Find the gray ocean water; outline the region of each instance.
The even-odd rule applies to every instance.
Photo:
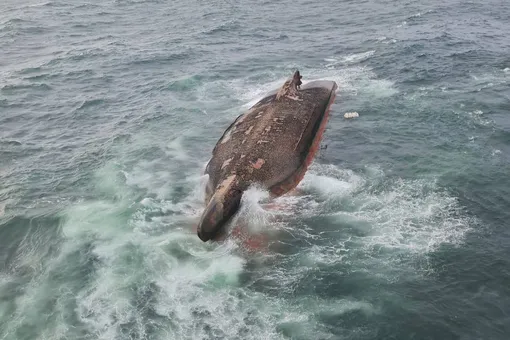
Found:
[[[505,0],[470,1],[452,0],[279,1],[5,0],[0,4],[0,339],[463,339],[510,339],[510,3]],[[262,204],[267,193],[254,187],[245,197],[239,217],[256,236],[254,240],[232,237],[217,243],[202,243],[193,231],[202,211],[204,179],[202,171],[218,138],[231,121],[270,90],[278,86],[298,68],[306,81],[329,78],[340,85],[320,153],[299,187],[298,195],[279,198],[273,210]],[[358,119],[343,119],[344,112],[358,111]]]

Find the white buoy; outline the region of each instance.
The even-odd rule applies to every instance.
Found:
[[[351,118],[355,118],[359,117],[359,113],[357,112],[348,112],[344,114],[344,118],[348,119]]]

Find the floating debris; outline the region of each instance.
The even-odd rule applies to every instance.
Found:
[[[351,118],[355,118],[359,117],[359,113],[357,112],[348,112],[344,114],[344,118],[348,119]]]

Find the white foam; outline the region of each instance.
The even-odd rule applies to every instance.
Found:
[[[118,214],[119,214],[126,209],[126,205],[117,203],[99,200],[94,201],[82,202],[69,207],[65,215],[66,221],[66,227],[63,231],[67,237],[74,238],[83,233],[89,232],[101,234],[105,237],[112,237],[116,235],[117,229],[122,222],[118,220]]]
[[[312,68],[304,68],[297,65],[294,69],[299,69],[303,77],[303,84],[316,80],[334,80],[339,86],[338,91],[342,93],[347,93],[366,97],[372,99],[389,97],[399,92],[394,86],[394,82],[386,79],[378,79],[376,74],[368,67],[355,66],[356,63],[369,58],[375,54],[375,49],[362,53],[349,55],[338,58],[326,58],[328,63],[322,67]],[[249,78],[240,78],[228,81],[220,80],[206,85],[212,87],[219,87],[227,93],[227,97],[245,102],[238,107],[233,107],[225,112],[230,117],[235,117],[247,109],[255,104],[269,92],[278,88],[290,77],[293,71],[286,71],[285,73],[281,72],[277,74],[273,73],[268,74],[262,80],[254,81]]]
[[[184,137],[182,135],[170,141],[167,145],[165,152],[168,156],[176,160],[184,161],[189,159],[189,155],[185,149],[182,145]]]
[[[368,223],[372,226],[371,232],[362,239],[367,248],[379,246],[404,249],[411,252],[423,254],[433,251],[442,243],[458,244],[462,241],[463,236],[470,227],[469,219],[461,216],[461,210],[456,199],[436,189],[434,184],[423,180],[405,181],[401,180],[394,183],[393,188],[377,193],[363,193],[357,197],[359,209],[350,213],[343,211],[335,214],[340,217],[346,215]]]
[[[348,183],[349,188],[353,190],[361,186],[365,183],[365,179],[363,177],[349,169],[343,169],[332,164],[325,164],[313,163],[310,167],[303,180],[300,184],[300,187],[304,188],[317,186],[317,184],[313,179],[320,177],[327,178],[331,181],[335,181],[343,183]],[[325,192],[326,195],[330,193],[330,189],[323,187],[326,191]]]
[[[338,316],[353,311],[358,310],[362,311],[366,314],[370,315],[380,313],[380,309],[376,308],[370,303],[363,301],[359,301],[352,299],[338,299],[336,300],[322,301],[318,307],[320,309],[320,313],[324,315]]]
[[[394,88],[394,82],[389,80],[381,79],[376,80],[369,80],[363,90],[365,92],[368,94],[373,94],[377,98],[381,98],[390,97],[398,93],[398,90]]]
[[[310,171],[299,185],[300,188],[308,192],[314,192],[321,197],[326,198],[337,197],[344,197],[356,190],[363,181],[360,177],[355,175],[349,171],[345,172],[353,176],[347,176],[343,173],[337,178],[326,175],[318,175]]]
[[[382,43],[385,44],[396,43],[397,41],[397,39],[391,39],[385,36],[380,37],[376,38],[377,41]]]
[[[422,16],[433,12],[432,10],[428,10],[424,12],[419,12],[410,16],[408,19],[418,18],[422,17]]]
[[[442,245],[459,246],[475,221],[465,215],[457,199],[439,188],[433,180],[396,180],[379,188],[380,183],[388,181],[380,168],[367,168],[364,174],[358,174],[329,165],[314,164],[306,175],[300,187],[311,201],[323,201],[308,211],[308,216],[328,216],[332,224],[327,230],[338,230],[339,236],[345,234],[345,236],[327,240],[325,244],[321,242],[308,248],[303,255],[304,265],[311,266],[333,266],[340,262],[361,263],[363,268],[370,268],[371,274],[393,280],[396,268],[402,273],[407,272],[406,266],[435,251]],[[310,241],[322,238],[320,234],[312,233]],[[354,234],[343,230],[356,230]],[[307,237],[305,233],[300,233],[301,237]]]
[[[162,331],[160,338],[183,338],[206,339],[212,336],[203,328],[209,326],[213,331],[232,339],[245,327],[248,331],[243,337],[248,339],[269,338],[280,338],[270,314],[258,309],[254,317],[263,323],[246,324],[246,318],[250,316],[252,306],[265,300],[264,296],[247,295],[245,300],[237,295],[243,290],[236,290],[247,259],[235,254],[237,243],[229,241],[219,244],[203,243],[188,230],[172,229],[159,236],[152,236],[151,229],[159,228],[158,223],[146,220],[145,209],[165,209],[173,204],[174,212],[180,215],[186,214],[182,206],[194,203],[195,197],[191,193],[182,202],[172,203],[145,198],[139,212],[132,215],[128,221],[115,220],[112,215],[119,216],[114,208],[119,202],[114,205],[106,202],[81,203],[69,209],[63,229],[69,241],[54,265],[59,267],[71,250],[92,239],[94,245],[91,251],[101,261],[92,281],[88,282],[75,298],[78,304],[76,312],[79,319],[89,332],[99,339],[111,339],[121,335],[122,325],[135,325],[141,337],[147,332],[147,326],[134,297],[137,287],[144,287],[151,281],[155,283],[154,311],[167,321],[158,326]],[[259,202],[267,198],[267,193],[257,188],[251,188],[243,200],[250,214],[264,213],[259,209]],[[185,254],[183,259],[179,259],[176,254]],[[205,327],[196,327],[198,322]],[[194,315],[201,312],[200,318]]]
[[[303,70],[303,77],[308,74],[308,78],[303,83],[315,80],[334,80],[338,85],[338,89],[337,91],[343,94],[349,94],[373,99],[389,97],[399,92],[394,87],[394,82],[382,79],[377,79],[375,74],[367,67],[352,66],[352,67],[336,69],[337,68],[311,70],[307,72]]]
[[[245,262],[243,258],[231,253],[236,244],[227,242],[219,246],[202,243],[196,236],[184,231],[173,230],[159,237],[153,237],[143,231],[150,231],[151,227],[158,227],[154,223],[146,221],[144,214],[135,214],[127,224],[128,229],[121,227],[122,221],[112,221],[109,217],[109,204],[103,203],[70,208],[68,217],[63,229],[70,241],[61,254],[55,262],[55,266],[60,266],[72,248],[79,247],[87,238],[87,229],[95,231],[92,237],[94,241],[93,253],[102,261],[93,279],[77,296],[77,315],[82,324],[99,339],[110,339],[121,335],[121,325],[135,324],[141,334],[146,334],[147,330],[143,316],[133,301],[133,286],[146,285],[149,279],[154,280],[160,291],[156,293],[156,311],[170,320],[181,319],[183,327],[172,328],[167,325],[161,325],[168,334],[173,334],[173,338],[189,337],[193,335],[194,323],[192,314],[195,310],[210,311],[216,325],[226,332],[234,326],[224,315],[215,313],[214,308],[220,308],[224,302],[222,294],[209,291],[205,286],[236,286]],[[180,261],[172,254],[173,248],[188,254],[189,261]],[[196,293],[204,295],[196,301]],[[115,229],[115,234],[103,230]],[[144,223],[147,228],[140,228]]]
[[[151,193],[155,194],[159,200],[170,196],[173,190],[172,183],[175,179],[172,172],[163,169],[162,160],[157,159],[152,161],[142,161],[137,164],[133,170],[124,172],[126,179],[126,184],[133,187],[146,189]]]
[[[335,265],[337,263],[344,261],[344,259],[348,257],[350,249],[346,245],[345,247],[345,242],[340,242],[332,246],[327,245],[325,246],[319,246],[315,245],[310,248],[305,256],[304,263],[309,266],[324,266],[326,267]]]
[[[328,68],[331,68],[332,66],[336,66],[340,64],[349,64],[358,63],[360,62],[368,59],[375,54],[376,50],[370,50],[365,52],[352,54],[344,56],[338,59],[336,58],[328,58],[324,60],[330,63],[324,65]]]
[[[471,118],[473,122],[480,125],[485,126],[489,125],[493,123],[493,121],[485,116],[483,111],[479,110],[474,110],[469,112],[468,113],[469,117]]]
[[[491,151],[491,155],[494,156],[502,153],[501,150],[497,149],[494,149]]]
[[[46,2],[42,2],[28,5],[24,6],[28,8],[31,7],[39,7],[46,6],[52,4],[51,0]]]
[[[271,220],[278,212],[263,208],[263,204],[267,202],[269,198],[269,193],[268,191],[256,186],[251,186],[248,190],[244,192],[241,203],[240,209],[232,223],[235,224],[240,224],[245,228],[249,228],[249,230],[259,232],[265,229],[269,225]]]
[[[268,92],[279,88],[290,77],[289,76],[285,77],[281,77],[266,83],[252,84],[248,83],[243,85],[246,87],[240,87],[239,80],[231,83],[232,87],[236,92],[242,100],[249,100],[241,107],[247,108],[252,106],[265,96]]]
[[[107,166],[95,176],[97,194],[104,199],[77,202],[64,212],[62,230],[65,237],[58,255],[44,268],[35,269],[40,273],[26,289],[26,294],[16,300],[17,309],[11,331],[24,322],[38,322],[40,313],[50,301],[57,300],[54,319],[59,320],[75,312],[82,329],[65,328],[62,320],[43,329],[47,338],[63,337],[74,338],[77,331],[98,339],[112,339],[126,336],[126,327],[139,338],[150,336],[157,339],[206,339],[210,338],[281,339],[285,337],[278,329],[281,325],[299,323],[298,336],[327,338],[333,335],[317,320],[316,315],[340,315],[356,310],[369,314],[380,311],[369,303],[352,299],[334,300],[281,298],[246,287],[242,278],[248,265],[258,267],[249,273],[256,280],[265,280],[280,293],[291,293],[317,267],[332,267],[349,260],[354,270],[368,270],[373,277],[402,267],[402,262],[394,257],[412,258],[424,256],[445,244],[460,245],[470,223],[454,197],[442,191],[430,180],[390,180],[379,167],[370,167],[357,172],[332,165],[313,164],[298,188],[303,193],[296,196],[287,195],[274,201],[285,206],[282,210],[268,210],[265,206],[268,192],[254,186],[245,193],[239,215],[257,228],[274,227],[275,223],[272,218],[276,215],[287,230],[295,231],[308,244],[293,255],[270,254],[247,255],[236,241],[231,239],[218,243],[202,243],[191,230],[192,221],[196,221],[203,209],[203,190],[207,176],[201,176],[199,166],[188,170],[190,174],[176,182],[168,175],[154,175],[160,166],[168,166],[169,172],[179,168],[180,164],[171,159],[139,163],[129,168],[123,168],[126,180],[119,179],[120,167]],[[339,238],[325,238],[314,229],[324,225],[299,226],[291,222],[302,216],[308,218],[326,218],[333,228],[338,228]],[[51,276],[72,269],[90,271],[78,288],[70,286],[72,278],[65,277],[56,283]],[[157,188],[165,184],[169,193],[177,184],[189,191],[176,201],[169,201]],[[146,188],[150,195],[134,205],[134,193],[139,187]],[[347,223],[355,232],[343,228]]]
[[[7,317],[9,312],[10,303],[6,297],[5,295],[8,295],[4,292],[9,292],[8,287],[13,284],[15,280],[12,277],[12,276],[2,272],[1,274],[0,272],[0,319],[4,321]]]
[[[497,72],[478,74],[471,74],[471,79],[473,80],[471,86],[473,88],[477,91],[481,91],[487,88],[490,88],[496,86],[504,85],[508,84],[509,80],[508,76],[509,72],[505,71],[507,69],[504,69],[503,72]]]
[[[420,12],[417,13],[412,15],[408,18],[417,18],[422,16],[422,13]]]

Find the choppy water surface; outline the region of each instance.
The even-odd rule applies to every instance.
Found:
[[[285,1],[70,1],[6,0],[0,6],[0,339],[508,339],[510,332],[510,115],[510,4],[504,1],[343,1],[339,2]],[[271,208],[262,204],[267,194],[254,187],[245,197],[238,219],[257,235],[253,241],[233,237],[221,243],[202,243],[192,230],[202,212],[203,168],[214,145],[225,127],[266,92],[280,84],[298,68],[305,80],[332,79],[340,85],[320,154],[300,185],[298,195],[281,197]],[[361,117],[346,121],[343,113],[358,111]]]

